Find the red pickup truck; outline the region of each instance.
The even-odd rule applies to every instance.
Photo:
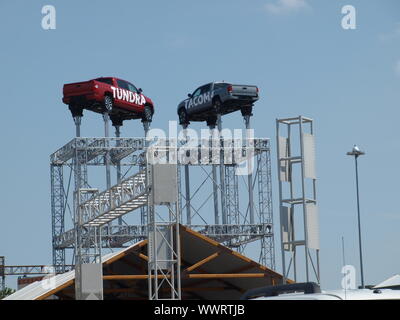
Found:
[[[101,77],[89,81],[66,84],[63,87],[63,102],[68,105],[73,114],[82,114],[82,110],[85,109],[100,113],[109,112],[111,119],[119,119],[119,121],[133,119],[141,119],[144,121],[151,121],[154,113],[154,106],[152,100],[142,94],[142,90],[137,88],[129,82],[124,80],[112,77]]]

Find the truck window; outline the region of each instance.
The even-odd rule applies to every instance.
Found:
[[[192,95],[192,97],[198,96],[202,93],[201,92],[202,87],[201,87],[197,89],[196,89]]]
[[[113,84],[112,82],[112,78],[98,78],[94,80],[111,85]]]
[[[131,83],[127,83],[128,87],[128,91],[129,90],[133,92],[137,92],[137,88],[133,85]]]
[[[210,91],[211,87],[211,84],[208,84],[201,87],[201,94],[205,93]]]
[[[226,84],[220,83],[216,83],[215,85],[214,83],[214,88],[215,90],[223,88],[225,85]]]
[[[117,80],[118,87],[124,89],[129,90],[128,83],[125,81],[121,80]]]

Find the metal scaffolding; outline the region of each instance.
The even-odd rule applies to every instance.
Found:
[[[101,248],[122,248],[130,243],[148,238],[159,239],[161,234],[156,234],[155,230],[161,230],[156,223],[166,223],[170,226],[175,225],[179,222],[230,247],[243,252],[249,243],[259,241],[260,254],[259,261],[270,268],[275,269],[271,191],[270,152],[270,139],[254,139],[250,142],[244,139],[240,149],[241,156],[253,150],[254,169],[250,178],[237,174],[243,164],[236,161],[233,147],[236,142],[226,143],[222,148],[218,147],[218,152],[224,152],[224,166],[211,157],[201,158],[202,148],[198,147],[190,149],[199,157],[195,163],[182,164],[177,156],[176,171],[177,201],[166,206],[168,215],[161,220],[157,220],[155,205],[149,202],[152,192],[151,166],[146,155],[149,151],[144,138],[123,138],[119,137],[91,138],[83,138],[77,137],[51,155],[52,218],[53,236],[53,262],[58,272],[64,272],[67,259],[66,249],[75,249],[74,256],[89,262],[97,261],[100,255]],[[88,171],[109,164],[111,173],[116,172],[116,184],[110,187],[105,186],[93,188],[88,179]],[[199,187],[191,184],[188,189],[182,187],[182,172],[186,165],[190,170],[190,175],[206,175]],[[165,152],[168,159],[176,156],[180,147],[167,139],[165,146],[153,151],[155,154]],[[174,249],[168,259],[168,273],[163,269],[158,270],[159,274],[173,274],[177,277],[177,258]],[[131,211],[140,213],[130,215],[137,223],[112,225],[110,221],[119,220]],[[208,196],[203,193],[216,188],[224,200],[221,207],[215,204],[214,191]],[[169,298],[179,299],[179,284],[176,277],[171,291],[176,293]],[[149,261],[149,271],[154,275],[157,258]],[[149,283],[153,288],[151,298],[157,298],[156,289],[160,284]],[[222,166],[222,180],[217,181],[216,168]],[[224,223],[218,223],[219,210],[224,217]],[[171,244],[172,249],[179,243],[176,239]],[[70,186],[74,177],[75,192]],[[188,212],[191,214],[182,217],[180,212]],[[155,280],[161,282],[158,277],[148,277]],[[213,209],[217,211],[210,217],[210,213]],[[162,234],[164,239],[174,240]],[[230,163],[226,163],[229,158],[234,160]],[[249,196],[249,183],[252,196]],[[190,210],[185,209],[189,203]],[[253,217],[249,212],[254,211]]]
[[[294,281],[298,282],[298,273],[304,270],[305,277],[303,281],[309,282],[313,273],[316,282],[320,284],[319,252],[320,248],[319,241],[319,223],[316,194],[315,146],[315,140],[313,126],[313,120],[305,117],[304,116],[276,120],[277,151],[279,186],[280,213],[281,248],[282,254],[282,265],[284,280],[289,277],[291,270]],[[300,257],[298,247],[304,247],[304,256]],[[287,256],[291,256],[287,266],[286,262]],[[299,259],[303,262],[300,266]]]

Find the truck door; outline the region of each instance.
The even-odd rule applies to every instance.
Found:
[[[143,95],[139,94],[135,86],[123,80],[117,80],[118,86],[120,89],[121,94],[118,95],[119,100],[121,105],[126,108],[130,110],[132,110],[136,112],[140,112],[143,110],[145,99],[141,96]]]
[[[117,98],[116,101],[118,106],[123,107],[130,109],[135,106],[130,102],[130,93],[127,82],[119,79],[117,79],[118,91],[116,97]]]
[[[188,114],[192,114],[197,112],[200,110],[197,101],[198,97],[200,96],[202,87],[198,87],[193,93],[188,101],[187,106],[187,110]]]
[[[142,95],[134,85],[128,82],[127,84],[128,86],[129,91],[133,93],[133,102],[135,109],[136,107],[138,111],[142,112],[144,108],[145,100],[144,96]]]
[[[211,83],[201,87],[201,97],[199,97],[198,101],[200,105],[201,111],[210,110],[208,109],[212,108],[212,83]]]

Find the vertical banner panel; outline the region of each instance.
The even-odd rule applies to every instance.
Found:
[[[280,171],[279,177],[280,181],[284,181],[286,182],[290,181],[289,169],[289,165],[288,161],[279,161],[279,173]],[[283,137],[279,136],[278,138],[279,142],[278,150],[279,154],[279,159],[288,157],[288,138]]]
[[[303,133],[303,144],[304,148],[303,152],[304,158],[305,178],[316,179],[315,160],[315,139],[313,135],[305,133]]]
[[[292,230],[291,223],[291,207],[281,206],[280,215],[281,224],[282,232],[282,242],[286,243],[287,242],[291,241],[292,237],[291,236],[291,228]],[[284,244],[284,250],[287,251],[292,251],[292,246],[287,244]]]
[[[177,168],[176,164],[155,164],[152,166],[153,170],[152,176],[153,180],[152,182],[153,190],[153,201],[155,205],[159,205],[167,203],[175,203],[177,198]]]
[[[82,295],[81,300],[103,300],[103,280],[102,263],[91,263],[89,264],[81,264],[81,285]]]
[[[306,204],[307,224],[308,246],[309,248],[319,250],[320,248],[319,222],[319,219],[318,208],[315,204],[311,203],[307,203],[309,204]]]

